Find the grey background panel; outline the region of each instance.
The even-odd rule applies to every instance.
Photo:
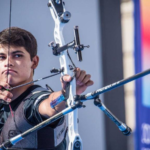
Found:
[[[121,17],[120,4],[120,0],[113,0],[115,1],[109,0],[100,0],[100,1],[99,5],[101,14],[100,18],[101,20],[101,26],[102,30],[101,34],[102,38],[101,43],[102,41],[102,50],[103,78],[103,84],[106,85],[116,82],[122,79],[123,79],[123,61],[122,47],[121,26]],[[114,124],[108,117],[105,117],[105,125],[106,149],[109,150],[127,150],[127,140],[130,138],[123,135]],[[115,114],[118,119],[125,123],[125,110],[124,91],[124,87],[122,86],[120,87],[115,89],[104,94],[104,101],[107,107]]]
[[[70,11],[72,15],[70,22],[66,26],[64,30],[64,37],[66,42],[69,42],[73,40],[73,27],[78,24],[79,28],[80,38],[81,43],[86,45],[90,45],[90,48],[83,51],[83,62],[79,63],[73,51],[70,53],[76,65],[84,70],[91,75],[93,80],[95,84],[87,89],[85,93],[90,92],[102,87],[102,83],[101,54],[100,26],[98,4],[98,0],[90,1],[92,0],[66,0],[66,10]],[[39,65],[35,71],[34,79],[40,78],[50,74],[50,69],[54,68],[59,68],[59,62],[58,57],[52,55],[51,49],[47,46],[49,42],[54,40],[53,34],[54,26],[54,22],[51,16],[49,9],[47,5],[48,0],[25,0],[27,1],[19,0],[13,0],[12,5],[12,26],[16,26],[25,29],[29,31],[36,37],[38,44],[38,53],[40,60]],[[105,150],[105,145],[104,126],[103,115],[101,111],[93,105],[93,101],[89,101],[85,103],[87,107],[79,110],[79,131],[83,141],[83,150]],[[9,15],[9,1],[4,1],[0,0],[0,31],[8,27]],[[59,80],[59,76],[37,83],[43,86],[47,83],[56,91],[61,89],[60,81]]]

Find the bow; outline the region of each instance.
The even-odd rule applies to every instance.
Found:
[[[66,45],[64,41],[62,32],[65,25],[69,20],[71,16],[69,12],[66,12],[64,5],[64,3],[60,0],[50,0],[48,5],[52,14],[53,18],[55,22],[55,26],[54,35],[56,44],[55,46],[55,43],[50,43],[50,46],[52,46],[54,54],[59,56],[61,67],[61,71],[58,73],[62,73],[62,77],[64,74],[68,74],[72,76],[74,76],[74,72],[73,71],[74,65],[72,64],[66,49],[72,47],[75,49],[78,55],[79,60],[81,60],[81,51],[83,47],[84,46],[79,47],[80,43],[76,40],[71,42],[67,44]],[[91,93],[77,97],[77,100],[85,101],[86,100],[95,98],[100,94],[106,92],[124,84],[134,80],[150,73],[150,70],[149,70],[134,76],[126,80],[122,80],[104,87]],[[70,141],[69,146],[70,150],[75,146],[79,148],[77,149],[82,149],[82,141],[77,131],[77,110],[74,110],[71,114],[69,118],[70,123],[71,125],[69,128],[69,133]],[[74,77],[70,84],[69,94],[68,103],[69,107],[67,109],[68,112],[71,112],[71,108],[70,106],[74,105],[74,95],[76,95],[75,90],[75,80]],[[58,116],[58,118],[65,114],[61,113],[60,113],[53,117],[49,120],[49,123],[54,122]],[[9,144],[12,144],[22,139],[21,135],[18,135],[18,137],[13,138]],[[97,107],[101,107],[104,109],[103,105],[99,104],[95,104],[99,106]],[[72,119],[72,116],[75,114],[76,119]],[[75,38],[77,37],[77,28],[74,29],[76,29]],[[44,127],[43,125],[39,124],[39,128]],[[57,7],[57,5],[61,5],[61,7]],[[72,127],[76,127],[73,131]],[[25,132],[22,136],[23,136],[28,132]],[[26,83],[29,84],[31,83]]]
[[[83,45],[80,45],[80,41],[79,36],[78,27],[75,27],[74,31],[75,35],[75,40],[74,40],[70,43],[66,45],[65,44],[62,32],[65,25],[69,20],[71,16],[71,15],[69,12],[65,11],[64,4],[62,1],[56,1],[50,0],[49,3],[50,10],[55,21],[55,29],[54,34],[56,45],[56,47],[53,46],[53,50],[55,54],[56,55],[60,54],[59,58],[61,66],[61,70],[54,70],[50,72],[56,72],[55,76],[56,75],[62,73],[62,75],[67,74],[71,76],[72,76],[72,80],[69,86],[69,95],[68,102],[67,102],[71,109],[74,108],[70,106],[73,106],[75,104],[73,100],[74,100],[73,96],[76,95],[76,82],[74,77],[75,75],[74,71],[75,66],[71,61],[71,59],[69,59],[69,54],[67,51],[63,51],[67,48],[72,47],[76,51],[79,61],[83,60],[82,59],[81,50],[85,49]],[[82,144],[81,146],[82,141],[79,134],[78,133],[78,124],[77,126],[78,118],[78,114],[77,110],[73,110],[75,111],[69,115],[69,137],[71,140],[70,139],[69,149],[78,148],[82,149]],[[15,143],[24,137],[26,134],[19,135],[19,138],[15,138],[15,142],[14,143],[14,139],[13,139],[7,143],[7,141],[4,145],[8,147],[9,147],[9,143],[10,145]],[[16,88],[18,88],[25,85],[45,79],[54,75],[53,75],[38,79],[34,81],[27,83],[8,89],[6,90],[12,90]],[[9,31],[11,35],[11,29],[10,31],[11,23],[11,9],[12,1],[10,0],[10,14]],[[8,53],[9,53],[10,45],[9,43]],[[59,118],[62,114],[60,114],[60,116],[58,114]],[[64,47],[62,49],[62,46],[66,46]],[[51,42],[51,46],[53,45]],[[71,111],[66,110],[69,112]],[[61,49],[58,48],[61,47]],[[3,103],[5,102],[3,101],[2,101]],[[8,62],[9,64],[9,59]],[[7,77],[8,79],[8,74]]]
[[[74,33],[75,39],[71,42],[67,44],[66,45],[64,40],[63,33],[63,29],[66,24],[67,23],[68,23],[71,17],[71,16],[70,12],[66,11],[64,2],[61,0],[49,0],[48,6],[49,8],[55,23],[54,34],[55,43],[53,42],[52,41],[49,45],[52,47],[53,51],[53,54],[59,56],[60,66],[62,70],[63,67],[64,71],[62,74],[62,76],[66,74],[72,76],[72,80],[68,86],[69,86],[68,91],[68,97],[67,103],[69,107],[75,103],[74,99],[74,95],[76,95],[76,82],[74,76],[75,76],[73,71],[75,68],[75,66],[70,57],[67,49],[70,48],[74,48],[77,54],[78,60],[81,61],[82,61],[82,55],[81,50],[85,49],[83,45],[80,45],[80,41],[78,28],[77,25],[74,29]],[[77,109],[72,112],[68,114],[68,129],[69,143],[68,150],[79,149],[77,150],[82,150],[82,141],[80,136],[78,132],[78,111]]]

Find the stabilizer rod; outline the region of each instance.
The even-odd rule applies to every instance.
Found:
[[[109,85],[95,91],[87,94],[85,95],[76,96],[78,97],[78,100],[82,100],[85,101],[83,100],[93,99],[97,96],[101,94],[116,88],[130,82],[142,77],[147,75],[150,74],[150,69],[147,70],[132,76],[126,79],[121,80]]]
[[[109,85],[99,89],[93,92],[89,93],[85,95],[75,95],[74,97],[75,101],[78,101],[79,100],[83,102],[84,101],[96,98],[97,96],[101,94],[116,88],[130,82],[142,77],[147,75],[150,74],[150,69],[147,70],[132,76],[126,79],[121,80]],[[59,104],[61,101],[59,102],[51,105],[52,108]],[[64,100],[66,100],[65,98]]]
[[[112,120],[123,134],[127,136],[130,135],[131,131],[132,131],[130,127],[129,127],[118,119],[107,107],[103,104],[101,100],[97,97],[97,98],[94,99],[94,103],[96,106],[100,108],[100,110],[102,110],[105,114],[106,115],[108,116],[110,120]]]

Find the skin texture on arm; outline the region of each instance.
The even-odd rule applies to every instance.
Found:
[[[50,95],[48,99],[46,99],[42,102],[41,103],[39,106],[39,113],[46,118],[48,118],[54,115],[58,112],[63,111],[61,110],[65,109],[66,105],[66,101],[65,103],[64,101],[59,104],[56,106],[55,105],[55,109],[51,108],[50,104],[52,100],[53,100],[60,96],[62,93],[61,91],[57,91],[59,92],[54,92]]]

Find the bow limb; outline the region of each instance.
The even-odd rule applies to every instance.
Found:
[[[63,35],[63,29],[66,24],[69,20],[71,16],[70,13],[65,10],[64,3],[63,4],[62,0],[58,1],[61,3],[57,3],[56,0],[49,0],[50,11],[51,13],[55,23],[54,36],[56,44],[59,44],[59,46],[64,46],[65,44],[64,38]],[[74,149],[78,150],[82,150],[82,141],[78,132],[78,111],[77,109],[72,112],[68,114],[68,129],[69,143],[68,150],[72,150]],[[70,60],[69,59],[67,54],[67,50],[64,51],[59,54],[59,58],[61,69],[64,68],[64,73],[63,71],[62,76],[66,74],[73,76],[74,72],[70,70],[69,66],[72,65]],[[67,101],[69,107],[70,106],[75,103],[74,100],[74,95],[76,95],[76,82],[75,78],[70,82],[70,86],[69,97]],[[63,10],[63,12],[61,11],[59,10]],[[66,20],[63,20],[64,19]]]

